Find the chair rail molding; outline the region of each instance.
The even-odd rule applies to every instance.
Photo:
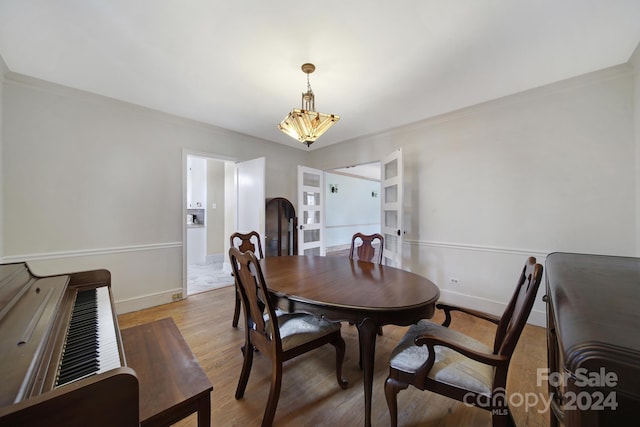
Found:
[[[504,254],[530,256],[534,256],[537,258],[545,258],[552,251],[545,251],[537,249],[529,249],[511,248],[492,246],[467,244],[463,243],[441,242],[404,239],[404,242],[410,246],[425,247],[432,247],[449,249],[471,251],[487,252]]]
[[[453,251],[459,253],[477,252],[478,256],[485,254],[496,256],[510,256],[525,257],[534,256],[540,264],[544,265],[546,258],[552,251],[545,251],[538,249],[511,248],[505,247],[459,243],[404,239],[404,244],[419,252],[427,249]],[[444,282],[440,288],[441,296],[441,302],[470,307],[498,315],[504,311],[507,302],[499,300],[497,296],[476,295],[473,290],[468,288],[463,291],[452,289]],[[546,312],[541,302],[541,292],[539,289],[539,296],[530,314],[528,323],[542,327],[546,326]],[[445,279],[450,275],[442,273]],[[417,274],[426,274],[422,272]]]
[[[65,251],[31,254],[13,255],[0,257],[0,262],[5,263],[33,261],[52,260],[56,259],[106,255],[113,254],[117,254],[131,252],[138,252],[154,250],[160,250],[174,248],[180,248],[183,246],[182,242],[177,241],[175,242],[168,242],[151,244],[123,246],[106,248],[86,249],[81,250]]]

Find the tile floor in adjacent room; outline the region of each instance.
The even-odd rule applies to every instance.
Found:
[[[232,277],[230,271],[225,271],[223,267],[223,262],[221,261],[211,261],[204,264],[191,264],[187,266],[187,287],[188,295],[194,294],[226,286],[233,285],[234,282]]]

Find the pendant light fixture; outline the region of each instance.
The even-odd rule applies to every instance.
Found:
[[[309,147],[315,140],[323,134],[335,123],[341,118],[336,115],[316,112],[314,95],[309,80],[309,75],[315,71],[315,66],[310,63],[306,63],[301,66],[302,71],[307,74],[307,92],[302,93],[302,104],[300,109],[293,109],[282,121],[278,126],[281,131]]]

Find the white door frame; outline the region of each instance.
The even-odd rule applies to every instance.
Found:
[[[187,207],[187,176],[188,172],[187,161],[187,157],[190,156],[202,157],[208,159],[226,162],[236,162],[236,159],[208,152],[197,151],[184,148],[182,150],[182,185],[181,216],[183,234],[182,241],[183,256],[182,265],[182,270],[183,274],[182,281],[182,298],[188,297],[187,257],[188,235],[186,211]],[[225,248],[229,246],[225,239]]]

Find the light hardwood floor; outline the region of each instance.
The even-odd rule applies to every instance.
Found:
[[[213,384],[212,401],[212,426],[260,426],[270,382],[270,363],[258,353],[254,359],[254,364],[244,399],[237,401],[234,396],[242,362],[240,347],[244,340],[244,325],[242,320],[237,329],[231,326],[234,303],[234,287],[227,287],[194,295],[185,300],[118,316],[121,329],[165,317],[172,317]],[[350,383],[347,390],[340,389],[335,378],[335,352],[330,345],[286,362],[283,378],[282,390],[274,422],[274,426],[362,426],[364,405],[362,372],[358,369],[358,344],[356,327],[344,323],[342,331],[347,347],[343,373]],[[487,426],[491,425],[489,413],[429,392],[423,392],[410,387],[398,395],[399,426],[436,426],[440,427]],[[530,393],[546,395],[546,384],[536,387],[536,369],[547,367],[545,328],[527,325],[523,333],[511,364],[507,392],[512,395]],[[389,426],[389,417],[383,387],[388,371],[388,359],[391,350],[403,335],[406,328],[386,325],[383,336],[377,338],[372,411],[373,426]],[[454,319],[452,326],[488,343],[492,343],[493,325],[459,313]],[[525,405],[512,408],[518,426],[540,427],[549,425],[549,412],[540,413],[542,404],[526,410]],[[196,426],[195,415],[180,422],[178,426]],[[434,321],[442,321],[442,315],[436,314]]]

